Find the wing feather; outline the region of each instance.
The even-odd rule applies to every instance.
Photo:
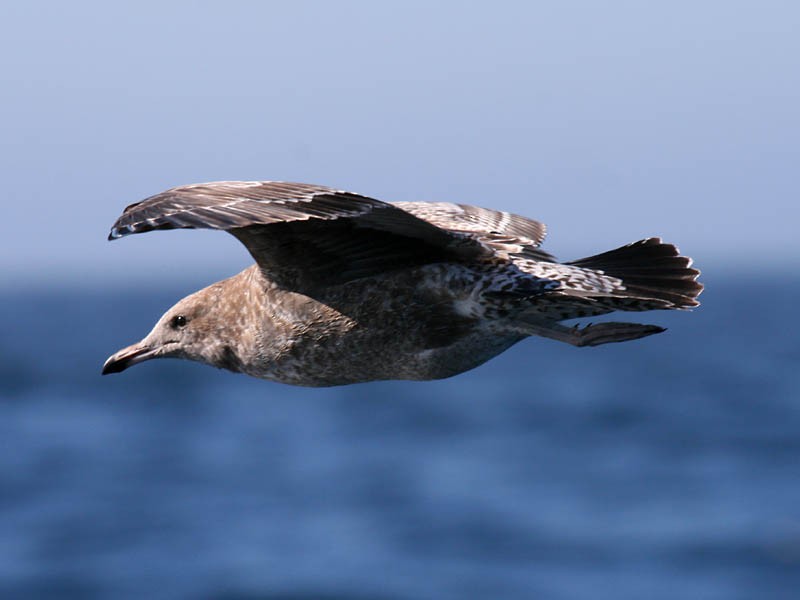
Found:
[[[182,228],[208,228],[229,231],[245,245],[261,268],[274,279],[288,286],[308,288],[317,285],[329,285],[405,267],[442,261],[527,260],[552,262],[554,257],[539,249],[546,233],[544,224],[515,214],[462,204],[414,202],[388,203],[364,196],[323,186],[297,183],[260,181],[223,181],[176,187],[128,206],[112,227],[109,239],[155,230]]]
[[[470,237],[497,253],[505,255],[518,255],[537,260],[554,261],[553,256],[539,249],[546,236],[546,226],[541,222],[511,213],[462,204],[439,202],[397,202],[393,204],[432,224],[452,232]]]
[[[261,268],[273,278],[289,286],[309,288],[314,285],[329,285],[405,267],[447,260],[469,260],[492,257],[492,250],[473,237],[445,229],[391,204],[367,197],[322,186],[277,182],[214,182],[173,188],[127,207],[111,229],[109,239],[155,230],[182,228],[209,228],[229,231],[245,245]]]
[[[160,229],[187,228],[211,228],[226,229],[314,218],[325,219],[350,218],[365,214],[385,203],[369,198],[321,186],[278,182],[240,182],[232,181],[189,185],[173,188],[127,207],[112,228],[109,239],[114,239],[130,234]]]

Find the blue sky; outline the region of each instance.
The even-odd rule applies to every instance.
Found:
[[[0,7],[0,76],[2,80],[0,159],[4,182],[0,244],[0,285],[91,280],[99,284],[155,281],[192,274],[210,281],[243,268],[250,260],[232,237],[216,232],[160,232],[106,243],[108,228],[125,205],[174,185],[222,179],[275,179],[326,184],[389,200],[446,200],[509,209],[549,223],[548,250],[565,259],[596,252],[654,234],[676,242],[704,268],[800,264],[798,177],[800,160],[800,4],[794,2],[707,2],[626,2],[433,2],[3,3]]]

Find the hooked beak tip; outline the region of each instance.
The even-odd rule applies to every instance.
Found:
[[[105,362],[102,368],[101,374],[104,375],[122,372],[129,367],[154,357],[156,353],[150,348],[139,344],[135,344],[123,349],[109,357]]]
[[[112,356],[107,359],[102,368],[101,375],[106,375],[114,373],[122,372],[127,366],[124,361],[118,361]]]

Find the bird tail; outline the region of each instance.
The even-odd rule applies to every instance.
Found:
[[[626,288],[622,294],[627,297],[653,299],[666,303],[668,308],[689,308],[699,306],[697,298],[703,289],[703,285],[697,281],[701,271],[691,268],[692,258],[681,256],[676,246],[664,242],[659,238],[647,238],[607,252],[566,263],[575,266],[598,271],[621,280]]]

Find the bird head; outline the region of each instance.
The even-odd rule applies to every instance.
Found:
[[[121,349],[106,360],[102,370],[103,375],[120,372],[138,363],[157,358],[182,358],[222,367],[231,368],[229,364],[220,364],[231,351],[218,336],[224,331],[218,325],[213,292],[210,287],[183,298],[172,307],[161,317],[147,336],[137,343]]]

